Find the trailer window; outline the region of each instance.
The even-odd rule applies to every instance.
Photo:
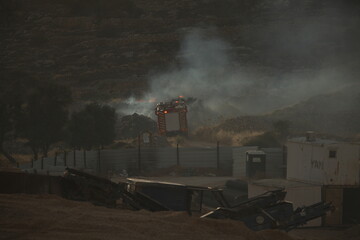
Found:
[[[329,158],[336,158],[337,154],[337,151],[335,150],[330,150],[329,153]]]

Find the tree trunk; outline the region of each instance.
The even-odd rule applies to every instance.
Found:
[[[50,146],[47,144],[46,143],[43,147],[43,155],[44,157],[48,157],[48,153]]]
[[[35,147],[31,147],[32,150],[34,155],[34,160],[38,160],[38,155],[39,149]]]

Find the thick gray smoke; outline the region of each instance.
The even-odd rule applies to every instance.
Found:
[[[179,67],[174,67],[167,72],[152,76],[149,92],[140,101],[133,98],[128,99],[122,110],[125,114],[131,114],[135,112],[152,117],[154,108],[157,102],[170,100],[181,95],[198,99],[189,106],[190,110],[189,115],[190,119],[197,120],[191,122],[215,121],[223,117],[230,117],[248,114],[258,114],[268,112],[275,109],[296,103],[309,97],[335,90],[339,88],[344,84],[341,80],[341,72],[335,69],[329,69],[318,71],[301,70],[284,73],[280,76],[273,76],[267,71],[259,67],[242,66],[234,58],[233,53],[235,48],[228,43],[204,30],[194,29],[188,33],[184,39],[179,55]]]

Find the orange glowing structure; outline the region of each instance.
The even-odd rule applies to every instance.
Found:
[[[157,116],[158,120],[157,122],[159,134],[163,136],[188,135],[187,116],[187,107],[185,101],[181,95],[180,97],[169,102],[162,102],[158,103],[155,109],[155,113]]]

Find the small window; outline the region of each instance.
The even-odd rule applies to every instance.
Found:
[[[337,152],[336,150],[330,150],[329,153],[329,158],[336,158]]]

